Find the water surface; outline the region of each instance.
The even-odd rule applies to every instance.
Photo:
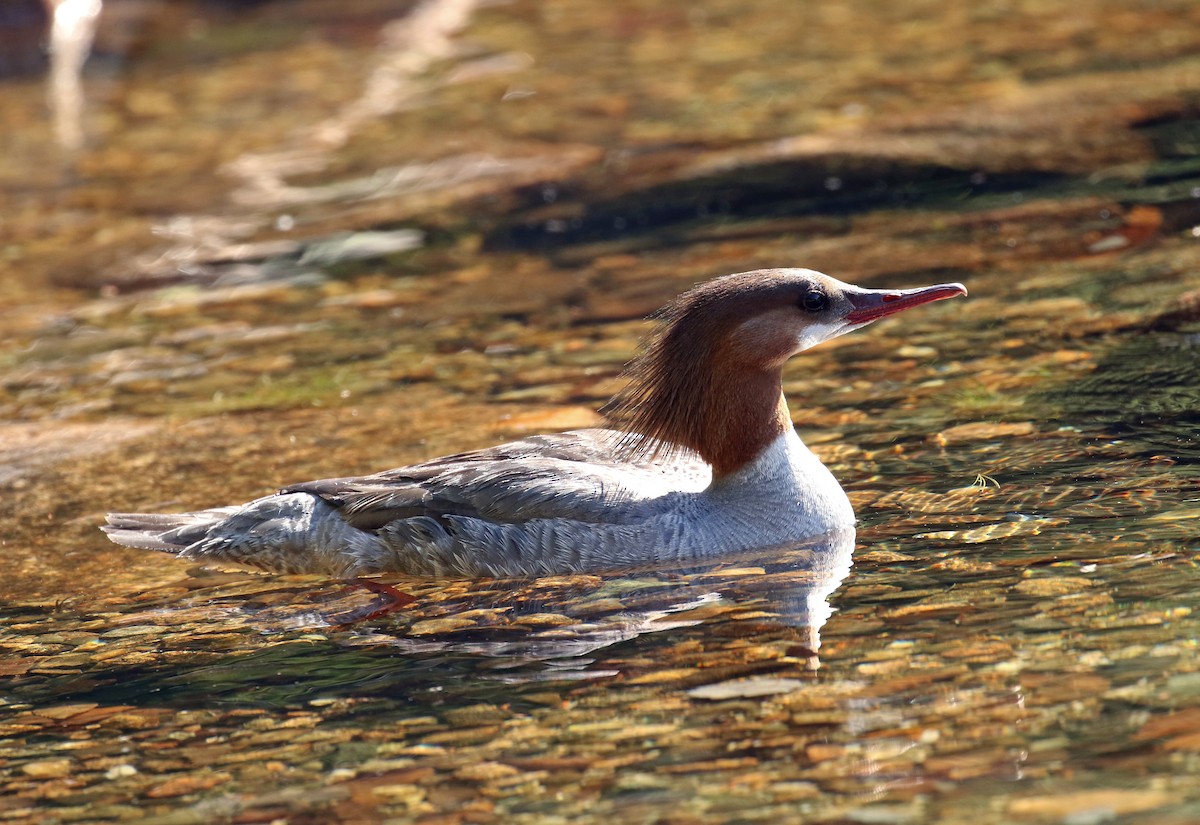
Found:
[[[1193,2],[996,4],[963,11],[932,4],[637,3],[364,3],[334,15],[318,2],[139,4],[109,0],[82,83],[84,148],[73,153],[56,143],[41,73],[4,77],[1,252],[0,449],[4,574],[0,579],[0,813],[8,821],[664,821],[1189,823],[1200,819],[1199,415],[1200,24]],[[189,510],[251,498],[300,479],[363,473],[536,432],[590,425],[646,328],[643,316],[692,283],[723,273],[780,265],[813,267],[870,287],[964,280],[972,298],[919,309],[801,355],[784,376],[796,426],[845,484],[861,517],[850,566],[843,546],[786,548],[701,569],[478,583],[384,579],[414,601],[373,617],[390,599],[361,583],[211,570],[110,545],[96,529],[105,510]]]

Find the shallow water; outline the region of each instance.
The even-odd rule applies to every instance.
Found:
[[[683,821],[1192,823],[1200,818],[1200,660],[1197,656],[1200,529],[1200,200],[1200,13],[1192,2],[994,5],[967,12],[919,2],[802,8],[770,2],[665,7],[632,3],[363,3],[334,16],[319,2],[144,4],[109,0],[83,82],[85,148],[75,155],[56,145],[41,74],[2,78],[2,251],[0,485],[4,574],[0,579],[0,818],[15,822]],[[640,318],[689,285],[716,274],[776,265],[808,266],[872,287],[964,280],[972,297],[910,312],[795,358],[785,377],[796,425],[847,487],[861,519],[852,557],[797,546],[700,569],[476,583],[386,579],[403,600],[368,583],[215,571],[110,545],[96,529],[104,511],[191,509],[244,500],[296,480],[366,472],[535,432],[590,425],[646,327]]]

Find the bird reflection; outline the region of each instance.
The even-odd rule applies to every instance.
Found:
[[[446,582],[418,580],[373,579],[332,585],[305,593],[307,605],[251,603],[245,607],[255,613],[254,623],[277,630],[328,628],[343,635],[341,641],[352,646],[385,645],[407,654],[464,654],[495,658],[492,668],[497,677],[513,682],[546,678],[591,678],[614,674],[590,656],[606,648],[646,634],[696,626],[724,610],[752,608],[755,616],[788,628],[794,636],[796,650],[811,670],[819,666],[820,630],[833,612],[828,599],[850,572],[855,533],[849,529],[788,545],[721,556],[704,564],[578,576]],[[531,670],[521,666],[537,663],[546,667]],[[389,608],[397,595],[402,603]]]

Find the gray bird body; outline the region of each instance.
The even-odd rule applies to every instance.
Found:
[[[795,433],[781,389],[782,364],[798,352],[902,310],[967,293],[958,283],[903,290],[865,290],[804,268],[746,272],[709,281],[682,295],[659,314],[663,326],[626,370],[629,382],[606,409],[615,427],[534,437],[359,478],[338,478],[298,484],[247,504],[175,515],[110,514],[105,530],[113,541],[133,547],[168,551],[187,559],[244,565],[283,572],[314,572],[343,576],[390,571],[433,576],[526,576],[688,562],[852,528],[855,515],[841,486]]]
[[[316,572],[339,576],[389,572],[436,576],[509,576],[565,573],[678,562],[775,544],[853,526],[852,506],[834,478],[792,431],[734,476],[713,482],[710,468],[695,453],[631,462],[613,456],[621,434],[611,430],[582,430],[531,438],[365,477],[328,479],[295,485],[247,504],[176,515],[113,514],[106,529],[113,541],[137,547],[170,551],[188,559],[250,566],[284,572]]]

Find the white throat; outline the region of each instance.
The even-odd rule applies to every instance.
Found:
[[[777,437],[751,462],[737,471],[714,481],[708,491],[715,501],[753,513],[755,523],[771,533],[777,528],[791,536],[821,533],[854,525],[854,514],[847,496],[833,475],[802,441],[792,427]]]

